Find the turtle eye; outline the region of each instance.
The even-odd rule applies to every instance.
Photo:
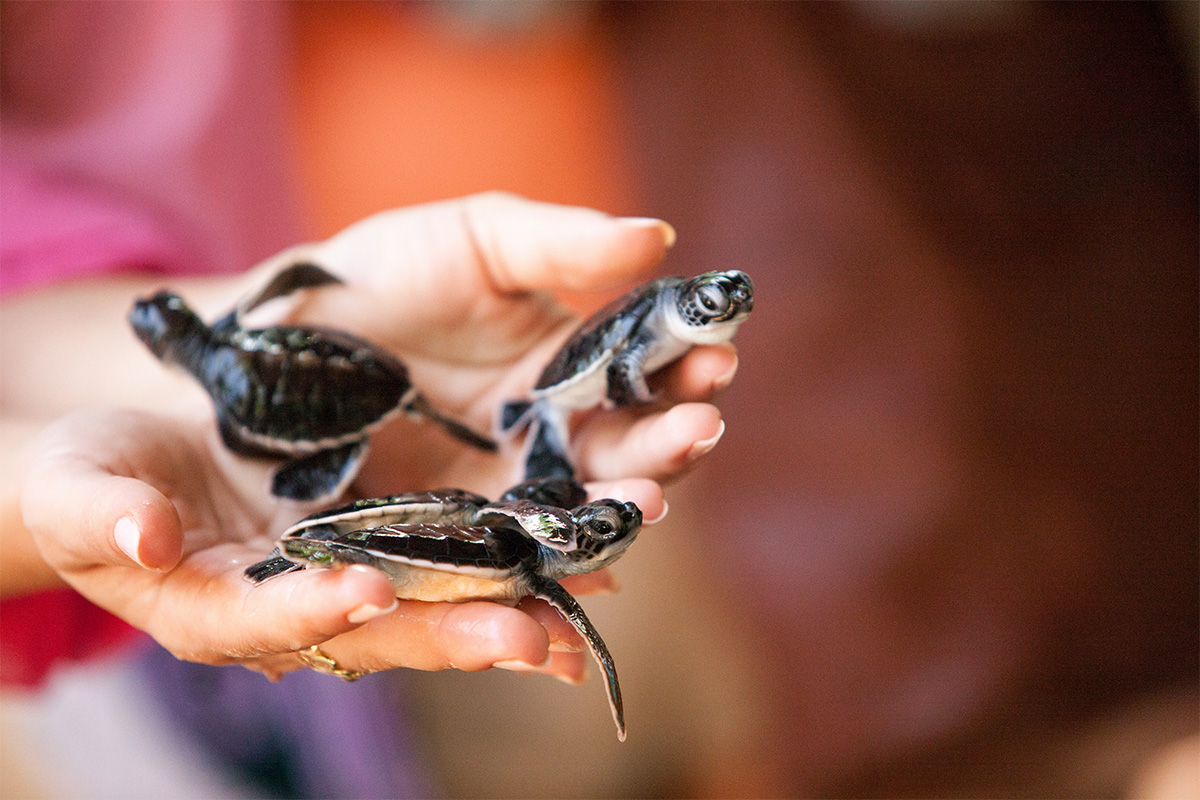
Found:
[[[591,537],[598,540],[605,540],[612,539],[620,531],[620,517],[610,508],[606,507],[598,510],[585,523],[587,534]]]
[[[713,315],[717,315],[726,312],[730,305],[730,300],[727,293],[720,287],[715,285],[709,285],[701,288],[698,294],[699,301],[704,308]]]

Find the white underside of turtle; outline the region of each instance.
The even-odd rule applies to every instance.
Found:
[[[458,565],[441,565],[426,561],[398,562],[382,554],[367,550],[367,552],[378,557],[371,565],[387,574],[395,589],[396,596],[401,599],[434,602],[464,603],[479,600],[486,600],[513,606],[526,594],[509,573],[494,569],[469,567]]]

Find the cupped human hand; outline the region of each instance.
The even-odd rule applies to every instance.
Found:
[[[285,321],[343,328],[390,349],[408,365],[414,384],[440,409],[482,432],[495,434],[498,411],[505,401],[524,396],[579,320],[552,299],[555,291],[609,293],[645,279],[666,255],[676,236],[668,224],[658,219],[613,217],[591,209],[540,203],[504,193],[488,193],[455,200],[383,212],[360,221],[324,242],[289,249],[259,266],[255,276],[263,283],[280,267],[303,260],[314,262],[343,278],[346,284],[304,293],[290,308]],[[586,481],[644,477],[665,483],[678,477],[722,435],[723,427],[718,409],[706,401],[731,381],[738,362],[733,346],[698,347],[662,376],[663,404],[585,419],[572,438],[579,473]],[[501,439],[501,458],[481,456],[434,427],[399,418],[372,437],[372,450],[355,488],[362,495],[382,494],[443,481],[491,495],[520,480],[519,441]]]
[[[303,665],[295,653],[317,643],[344,668],[367,672],[392,667],[483,669],[493,667],[548,672],[572,683],[581,680],[586,668],[578,635],[549,605],[527,598],[516,609],[482,601],[457,604],[396,601],[386,576],[367,568],[300,571],[253,586],[241,576],[245,567],[265,556],[279,531],[310,510],[276,500],[264,491],[273,463],[241,459],[222,448],[208,406],[165,415],[115,410],[78,413],[52,426],[43,439],[22,498],[24,517],[48,563],[81,593],[145,631],[179,657],[212,664],[238,663],[273,676]],[[286,321],[342,327],[383,345],[407,362],[417,385],[436,406],[481,430],[488,429],[501,402],[527,392],[545,363],[578,322],[551,299],[553,290],[607,291],[636,280],[661,262],[674,234],[658,220],[614,218],[591,210],[536,203],[508,195],[491,194],[377,214],[325,242],[288,251],[260,267],[255,277],[265,277],[293,258],[307,257],[345,279],[345,285],[301,293],[290,305]],[[716,443],[725,427],[710,397],[730,381],[737,363],[733,347],[698,348],[666,373],[659,385],[665,403],[645,409],[594,415],[580,429],[574,443],[579,469],[592,495],[635,501],[649,521],[665,513],[661,484],[679,476]],[[371,453],[351,492],[362,497],[450,485],[493,495],[520,478],[520,443],[504,441],[499,454],[478,452],[449,439],[437,428],[398,419],[373,435]],[[602,591],[610,585],[604,572],[563,582],[575,594]]]
[[[116,409],[83,411],[61,419],[42,433],[22,496],[23,514],[46,561],[80,593],[146,632],[179,658],[211,664],[239,663],[273,677],[302,665],[295,652],[322,643],[345,667],[371,671],[395,667],[478,670],[493,667],[547,672],[574,683],[584,669],[575,632],[547,606],[526,602],[514,609],[488,602],[434,603],[396,600],[390,581],[379,571],[365,567],[304,570],[254,585],[243,576],[244,568],[264,557],[273,544],[265,531],[278,531],[298,516],[296,504],[279,501],[246,486],[263,486],[269,465],[230,460],[200,413],[168,416]],[[592,486],[598,493],[624,495],[660,516],[664,511],[660,486],[642,478]],[[604,590],[610,581],[595,574],[571,586],[578,594]]]

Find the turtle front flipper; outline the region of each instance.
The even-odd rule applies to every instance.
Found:
[[[424,396],[419,393],[414,393],[411,399],[406,403],[404,408],[405,412],[431,421],[437,424],[453,437],[475,448],[494,453],[499,449],[495,441],[476,432],[457,420],[444,415],[432,406]]]
[[[626,347],[616,354],[607,369],[607,398],[618,407],[647,404],[653,400],[653,395],[646,381],[645,366],[654,338],[648,331],[642,331],[630,341]]]
[[[267,558],[248,567],[244,571],[244,577],[253,583],[258,584],[282,574],[301,569],[302,566],[283,557],[281,548],[276,547]],[[315,540],[330,540],[336,538],[339,533],[335,525],[323,524],[313,524],[294,534],[294,538],[303,538]]]
[[[345,283],[342,279],[314,263],[300,262],[281,269],[258,293],[239,303],[238,312],[244,314],[273,299],[284,296],[303,289]]]
[[[607,647],[577,601],[557,581],[539,576],[532,576],[531,594],[550,603],[572,624],[585,640],[595,660],[605,677],[607,694],[612,714],[617,730],[618,740],[625,741],[626,735],[622,698],[614,661]]]
[[[536,478],[521,482],[507,490],[500,496],[499,502],[504,503],[525,500],[538,504],[569,510],[584,504],[587,500],[587,490],[575,480],[566,478]]]
[[[282,574],[301,569],[302,567],[282,557],[277,547],[268,558],[251,565],[244,570],[244,576],[253,583],[257,584]]]
[[[330,499],[339,495],[356,475],[367,451],[367,441],[359,440],[287,462],[277,469],[272,479],[271,493],[277,497],[299,501],[314,501]]]

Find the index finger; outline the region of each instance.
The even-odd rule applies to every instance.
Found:
[[[675,241],[675,233],[669,224],[659,219],[638,217],[614,217],[592,209],[536,202],[507,193],[484,193],[461,200],[462,215],[483,264],[496,288],[503,292],[538,290],[599,291],[626,284],[659,264]]]

